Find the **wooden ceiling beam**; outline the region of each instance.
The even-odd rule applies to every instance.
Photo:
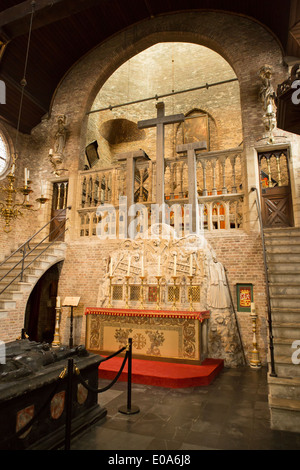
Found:
[[[48,110],[47,107],[43,104],[34,96],[28,91],[24,88],[24,96],[43,112],[47,114]],[[22,89],[21,85],[16,82],[11,76],[7,74],[2,72],[0,75],[1,79],[3,79],[6,84],[10,84],[14,89],[18,90],[21,95]]]
[[[26,1],[0,12],[0,28],[4,31],[11,40],[28,32],[29,24],[29,18],[32,11],[32,4],[34,4],[34,10],[35,12],[33,24],[33,29],[37,29],[68,17],[87,9],[98,4],[103,4],[103,0],[26,0]],[[104,0],[105,4],[108,0]]]

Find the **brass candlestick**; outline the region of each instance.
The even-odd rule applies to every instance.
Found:
[[[51,346],[55,348],[60,347],[61,343],[60,342],[60,315],[61,311],[60,307],[57,307],[55,308],[56,312],[56,322],[55,327],[54,338]]]
[[[158,275],[160,276],[155,276],[157,280],[157,305],[156,309],[159,310],[160,310],[161,306],[160,308],[160,281],[162,276]]]
[[[176,303],[176,281],[178,277],[179,276],[172,276],[173,282],[174,283],[173,290],[173,304],[172,308],[173,310],[177,310]]]
[[[129,282],[130,276],[128,275],[125,276],[126,282],[126,299],[125,308],[129,308],[129,303],[128,305],[129,297]]]
[[[193,300],[192,289],[192,285],[193,275],[190,275],[186,277],[190,278],[189,279],[190,284],[189,289],[189,299],[190,307],[190,311],[191,311],[195,310],[193,308]]]
[[[112,277],[114,277],[110,275],[108,276],[109,278],[110,283],[109,286],[109,302],[108,307],[111,308],[112,306]]]
[[[140,308],[143,309],[144,309],[144,282],[145,276],[140,276],[141,281],[140,292]]]
[[[253,342],[253,349],[251,352],[250,367],[254,369],[260,369],[261,367],[261,362],[259,356],[259,352],[257,348],[256,331],[256,321],[257,317],[254,304],[251,304],[251,311],[250,315],[252,320]]]

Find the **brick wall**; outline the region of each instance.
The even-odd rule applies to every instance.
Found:
[[[217,149],[239,144],[240,135],[245,149],[246,161],[243,178],[245,182],[246,202],[249,211],[248,218],[258,222],[252,194],[248,199],[249,188],[254,184],[258,185],[255,149],[265,134],[262,122],[262,110],[258,98],[260,83],[258,71],[265,64],[272,65],[274,72],[274,85],[281,82],[288,77],[288,69],[283,65],[280,47],[274,37],[260,25],[247,18],[215,12],[193,12],[164,16],[140,23],[112,38],[93,50],[74,66],[61,82],[54,95],[51,111],[33,131],[30,136],[22,136],[22,150],[18,164],[18,184],[22,179],[23,166],[29,167],[34,181],[33,187],[38,195],[40,179],[47,179],[49,194],[51,194],[51,185],[56,179],[48,156],[57,126],[57,117],[62,114],[66,116],[67,137],[64,166],[68,171],[62,176],[69,179],[69,201],[72,205],[68,232],[66,237],[67,251],[59,285],[59,293],[62,298],[67,295],[81,296],[80,305],[76,312],[75,333],[77,340],[84,341],[84,308],[94,303],[101,277],[104,271],[104,260],[118,242],[104,244],[98,240],[78,240],[78,216],[77,211],[80,201],[80,189],[77,185],[77,174],[85,165],[85,146],[92,140],[99,124],[99,115],[91,119],[86,114],[97,102],[99,91],[110,75],[129,59],[159,42],[188,42],[211,48],[214,52],[209,55],[217,61],[210,69],[205,69],[205,82],[222,80],[233,70],[239,81],[226,87],[189,95],[193,101],[188,102],[182,94],[181,101],[166,100],[166,113],[187,112],[195,108],[204,110],[214,117],[218,137],[213,144]],[[266,337],[266,305],[261,246],[256,224],[254,231],[249,230],[241,234],[211,235],[209,241],[215,249],[220,260],[226,266],[234,297],[236,282],[253,282],[258,314],[258,341],[265,358]],[[19,223],[12,236],[3,236],[0,248],[2,255],[29,236],[51,217],[49,206],[42,212],[30,214]],[[105,100],[127,98],[131,99],[136,89],[143,97],[146,92],[158,91],[157,86],[149,81],[143,89],[136,85],[143,72],[138,60],[130,76],[130,82],[126,83],[121,97],[106,90]],[[2,324],[5,337],[13,339],[24,323],[24,312],[20,310]],[[251,347],[252,333],[249,318],[246,314],[238,314],[242,335],[247,351]],[[291,142],[296,150],[292,155],[294,169],[299,167],[298,138],[277,129],[278,140],[284,143]],[[130,120],[144,119],[155,116],[154,104],[148,104],[148,111],[140,112],[137,106],[131,108]],[[103,151],[107,162],[110,154],[137,144],[131,142],[113,149],[104,144]],[[153,153],[154,133],[149,129],[147,140],[143,140],[144,150]],[[62,322],[63,337],[68,338],[68,311],[64,308]],[[100,119],[127,117],[124,110],[117,113],[105,112]],[[176,82],[179,88],[190,87],[189,77],[184,80],[177,75]],[[231,66],[226,65],[215,53],[220,54]],[[167,135],[168,143],[173,142],[172,128],[171,135]],[[197,83],[202,82],[202,74],[197,76]],[[295,205],[299,206],[299,193],[296,197]],[[172,153],[172,148],[167,146],[167,155]],[[172,76],[166,78],[165,83],[172,81]],[[240,99],[240,112],[237,105]]]

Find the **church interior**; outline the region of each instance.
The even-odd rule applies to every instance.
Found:
[[[10,449],[55,449],[66,440],[77,449],[104,450],[296,449],[300,447],[300,97],[300,1],[270,1],[118,0],[2,0],[0,10],[0,407],[5,422],[0,427],[0,447]],[[121,417],[114,410],[126,400],[126,385],[140,406],[134,411],[129,405]]]

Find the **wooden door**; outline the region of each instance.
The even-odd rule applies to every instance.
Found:
[[[64,181],[62,182],[58,182],[53,184],[53,191],[52,204],[51,219],[57,217],[50,223],[50,230],[49,241],[64,241],[65,225],[67,208],[68,186],[68,181]]]
[[[289,169],[288,150],[278,150],[265,152],[258,155],[261,180],[261,205],[263,225],[265,228],[288,227],[294,225],[293,216],[292,201]]]

